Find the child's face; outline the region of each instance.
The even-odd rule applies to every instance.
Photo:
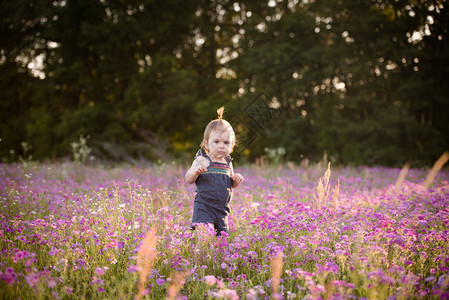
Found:
[[[214,161],[223,161],[231,153],[232,149],[232,143],[230,135],[229,130],[223,130],[217,129],[219,130],[212,130],[209,137],[207,144],[208,154],[210,158]]]

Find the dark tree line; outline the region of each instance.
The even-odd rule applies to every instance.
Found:
[[[234,154],[253,159],[263,154],[265,148],[286,148],[285,160],[297,161],[306,158],[318,161],[326,152],[333,161],[344,164],[376,164],[399,166],[408,161],[419,165],[432,163],[440,154],[449,149],[449,48],[448,43],[449,13],[446,1],[414,0],[287,0],[254,1],[194,0],[73,1],[5,0],[0,3],[0,126],[0,158],[10,160],[24,154],[23,142],[29,144],[34,159],[52,159],[71,155],[70,143],[79,140],[80,135],[90,136],[89,145],[96,156],[109,159],[153,159],[191,156],[200,143],[205,124],[214,117],[216,108],[226,105],[225,118],[235,121],[241,149]]]

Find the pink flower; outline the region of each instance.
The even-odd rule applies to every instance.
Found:
[[[28,260],[27,260],[24,265],[27,267],[31,266],[32,264],[37,262],[37,260],[33,258],[32,258]]]
[[[53,288],[57,286],[57,285],[56,281],[52,278],[50,278],[48,282],[48,286],[49,288]]]
[[[221,298],[233,300],[238,300],[239,298],[235,290],[227,289],[221,289],[221,290],[217,292],[217,296]]]
[[[147,288],[140,294],[143,296],[147,295],[147,293],[148,295],[150,291],[149,288]]]
[[[207,275],[203,277],[203,279],[207,285],[211,286],[217,283],[217,280],[215,276],[211,275]]]
[[[29,257],[29,252],[25,251],[19,251],[14,255],[13,259],[14,263],[16,263],[25,258]]]
[[[221,280],[219,280],[217,281],[217,285],[220,289],[224,288],[225,285],[223,281]]]
[[[97,276],[101,276],[105,274],[104,269],[102,268],[97,267],[96,270],[96,274]]]

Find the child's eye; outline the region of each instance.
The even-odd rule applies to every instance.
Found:
[[[226,146],[227,145],[231,143],[229,141],[225,141]]]

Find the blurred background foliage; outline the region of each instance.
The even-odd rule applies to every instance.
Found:
[[[88,142],[94,156],[100,159],[133,162],[141,160],[191,159],[199,145],[205,125],[216,116],[216,108],[225,105],[225,118],[234,122],[240,143],[234,155],[251,162],[264,154],[264,149],[285,148],[284,160],[299,162],[304,159],[317,162],[326,153],[332,161],[339,164],[400,166],[408,161],[418,165],[430,164],[449,147],[449,14],[447,2],[438,0],[271,0],[267,1],[187,0],[76,1],[4,0],[0,2],[0,126],[0,156],[4,162],[32,153],[33,159],[43,160],[64,158],[71,154],[71,144],[82,136],[89,136]]]

